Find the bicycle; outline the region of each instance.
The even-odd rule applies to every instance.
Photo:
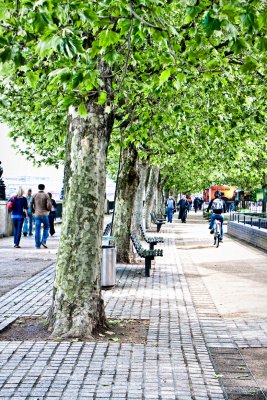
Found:
[[[216,247],[217,249],[219,246],[219,244],[222,239],[221,236],[221,221],[220,221],[217,219],[215,219],[214,224],[214,244]]]

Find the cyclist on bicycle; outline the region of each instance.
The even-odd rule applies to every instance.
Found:
[[[214,225],[215,219],[218,219],[221,223],[221,242],[223,239],[223,223],[224,219],[222,215],[221,214],[226,211],[226,207],[225,203],[221,198],[221,192],[216,190],[215,195],[215,199],[211,200],[208,206],[207,211],[209,211],[212,207],[213,212],[211,215],[209,227],[210,231],[210,235],[214,233]]]

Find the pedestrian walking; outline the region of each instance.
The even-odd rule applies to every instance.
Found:
[[[30,204],[32,197],[32,189],[28,189],[27,195],[26,200],[27,198],[27,204],[28,218],[25,217],[23,227],[23,234],[26,238],[27,235],[32,236],[33,220],[33,215],[30,208]]]
[[[48,217],[49,219],[49,223],[50,229],[49,231],[51,236],[53,236],[55,233],[54,222],[56,218],[56,210],[57,206],[56,201],[52,198],[52,194],[49,192],[48,191],[49,198],[50,196],[51,204],[51,209]]]
[[[44,184],[38,184],[38,193],[34,194],[32,198],[30,203],[30,207],[35,219],[35,248],[39,249],[42,247],[47,248],[46,242],[49,235],[49,220],[48,216],[51,209],[51,202],[50,198],[48,194],[44,192],[45,186]],[[41,228],[43,224],[43,228],[42,239],[41,236]]]
[[[195,197],[193,202],[193,206],[194,208],[196,214],[199,208],[200,201],[198,197]]]
[[[11,215],[12,221],[14,228],[14,247],[16,248],[20,248],[20,242],[24,218],[28,218],[28,213],[27,209],[28,209],[26,196],[25,198],[24,194],[24,190],[20,186],[15,196],[12,197],[9,202],[8,207],[12,214]]]
[[[179,212],[178,219],[181,219],[182,223],[186,223],[187,211],[188,213],[189,206],[188,202],[186,198],[186,195],[182,195],[182,197],[179,201],[178,204],[179,208]]]
[[[172,223],[173,213],[175,209],[176,206],[174,198],[170,195],[166,202],[165,207],[166,205],[167,221],[171,223]]]

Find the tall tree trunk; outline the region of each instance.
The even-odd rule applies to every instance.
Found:
[[[66,158],[65,191],[62,229],[56,267],[56,275],[54,284],[53,303],[50,310],[49,321],[53,336],[86,338],[91,336],[93,330],[97,327],[106,325],[103,300],[101,296],[100,277],[102,254],[101,240],[102,236],[104,209],[104,198],[106,178],[105,167],[108,142],[113,123],[113,113],[108,114],[104,112],[104,106],[95,104],[96,98],[87,104],[88,116],[83,120],[73,109],[70,114],[70,121],[66,148],[70,150]]]
[[[159,214],[165,214],[165,210],[164,203],[165,203],[163,193],[163,187],[164,179],[161,179],[161,176],[159,172],[158,177],[157,187],[156,202],[156,212]]]
[[[145,184],[147,169],[147,161],[141,160],[138,163],[137,168],[139,179],[139,183],[137,188],[135,197],[134,208],[132,218],[132,225],[131,230],[134,231],[138,231],[140,226],[138,225],[143,224],[144,214],[144,204],[143,204],[145,197]]]
[[[146,228],[150,228],[150,223],[151,219],[150,214],[154,209],[156,212],[156,194],[159,171],[159,168],[154,166],[153,165],[150,169],[149,179],[147,188],[145,204],[145,222]]]
[[[122,150],[121,170],[119,172],[119,177],[117,185],[117,190],[114,220],[112,234],[116,238],[117,256],[117,261],[128,263],[130,262],[130,239],[129,234],[131,227],[132,213],[133,211],[135,195],[138,184],[137,162],[138,156],[135,146],[132,145]]]

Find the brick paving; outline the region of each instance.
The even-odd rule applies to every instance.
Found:
[[[164,226],[161,234],[165,239],[165,243],[157,247],[164,248],[164,257],[157,257],[153,265],[150,278],[144,278],[144,264],[128,265],[117,265],[117,285],[109,291],[103,291],[107,316],[111,318],[142,319],[149,320],[147,344],[115,343],[97,343],[42,341],[0,341],[0,399],[109,399],[148,400],[152,399],[173,400],[218,400],[226,398],[225,391],[221,386],[212,362],[210,348],[235,348],[239,345],[254,346],[257,339],[257,346],[266,346],[267,331],[265,321],[224,321],[220,316],[190,257],[190,251],[184,252],[175,246],[183,241],[177,224]],[[54,268],[49,267],[0,298],[0,330],[19,317],[31,315],[45,315],[50,305]]]

